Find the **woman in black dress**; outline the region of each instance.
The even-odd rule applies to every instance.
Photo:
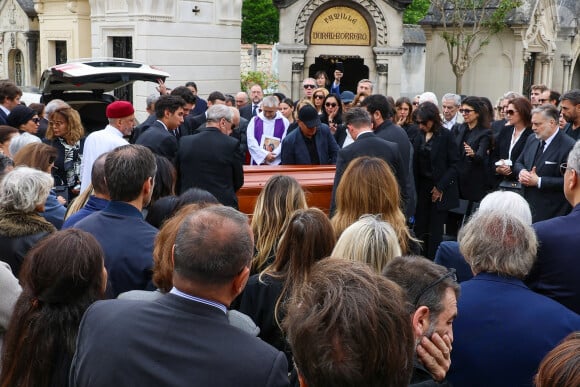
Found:
[[[492,133],[490,127],[490,113],[484,102],[479,97],[471,96],[465,98],[462,102],[459,112],[463,115],[464,123],[456,126],[452,129],[459,150],[458,175],[459,192],[460,198],[468,201],[467,215],[470,213],[474,203],[480,201],[488,191],[489,185],[487,169],[489,155],[491,150],[492,138]]]
[[[414,173],[417,195],[417,204],[415,220],[415,232],[417,237],[423,241],[422,254],[428,258],[433,259],[438,246],[441,241],[448,210],[457,207],[458,203],[457,172],[458,152],[456,143],[452,133],[442,126],[441,119],[437,106],[430,102],[425,102],[419,105],[415,113],[416,122],[421,132],[414,138]]]

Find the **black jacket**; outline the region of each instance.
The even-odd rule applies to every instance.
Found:
[[[458,172],[458,178],[460,198],[471,201],[480,201],[485,195],[490,185],[488,180],[489,174],[488,165],[489,153],[491,149],[492,133],[490,129],[485,129],[477,126],[470,131],[467,124],[454,125],[452,129],[459,153]],[[474,157],[467,156],[464,147],[464,141],[474,150]],[[465,140],[469,135],[469,140]]]
[[[145,146],[151,150],[155,154],[166,157],[171,161],[174,161],[177,153],[178,145],[178,141],[176,137],[167,130],[161,122],[157,120],[144,132],[140,135],[136,141],[136,144]]]
[[[495,140],[495,145],[491,154],[490,163],[494,176],[495,174],[495,163],[501,159],[506,160],[509,158],[512,162],[512,174],[507,176],[496,175],[495,187],[503,180],[517,181],[518,177],[513,172],[513,168],[519,156],[523,150],[528,136],[533,133],[531,129],[526,127],[513,147],[510,158],[509,150],[514,129],[513,125],[509,125],[502,128]]]
[[[243,160],[239,148],[239,140],[221,133],[216,127],[207,127],[199,129],[199,134],[182,137],[176,161],[179,179],[179,192],[183,192],[189,188],[196,187],[209,191],[223,204],[231,207],[238,208],[238,201],[236,195],[237,190],[242,186],[244,181],[243,168]]]
[[[570,212],[571,207],[564,195],[563,188],[563,183],[564,179],[560,172],[560,164],[566,162],[568,154],[574,145],[575,141],[557,128],[558,132],[552,141],[537,160],[534,160],[539,144],[539,140],[534,136],[528,136],[524,149],[515,163],[514,173],[517,177],[523,169],[530,171],[535,165],[537,174],[541,179],[541,187],[524,187],[524,197],[530,205],[532,212],[532,217],[533,223],[555,217],[565,215]]]
[[[438,190],[442,192],[443,196],[441,201],[436,203],[439,210],[449,210],[459,206],[459,195],[457,181],[457,172],[458,152],[456,143],[452,133],[442,126],[438,131],[434,133],[431,139],[431,165],[433,181]],[[419,148],[424,141],[424,134],[419,134],[414,141],[415,152],[414,173],[416,183],[421,177],[421,173],[417,159],[419,154]]]

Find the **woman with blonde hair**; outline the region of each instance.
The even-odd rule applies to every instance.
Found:
[[[401,250],[397,236],[394,230],[389,223],[381,220],[379,216],[371,215],[363,215],[360,219],[345,229],[338,240],[332,253],[332,257],[339,257],[351,260],[365,263],[377,273],[382,273],[383,268],[391,259],[402,255]]]
[[[69,192],[69,200],[79,195],[80,185],[82,149],[84,142],[84,130],[79,113],[71,107],[66,106],[58,109],[51,113],[49,117],[49,125],[47,129],[45,142],[57,149],[58,153],[53,172],[53,176],[55,179],[55,185],[67,187]]]
[[[382,219],[390,224],[395,231],[403,254],[418,253],[419,249],[418,242],[412,235],[407,227],[404,214],[401,209],[401,202],[398,183],[389,165],[383,160],[378,158],[363,156],[351,161],[345,171],[336,190],[336,211],[331,221],[338,239],[345,229],[365,214],[373,214],[380,215]]]
[[[307,208],[306,198],[303,190],[299,183],[293,178],[289,176],[277,175],[273,175],[266,183],[264,187],[258,196],[252,218],[251,225],[255,240],[255,255],[252,262],[252,266],[251,270],[252,274],[259,273],[272,263],[276,252],[278,243],[285,225],[292,214],[295,210]]]

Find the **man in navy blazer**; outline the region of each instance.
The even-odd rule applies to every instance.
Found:
[[[327,125],[322,124],[315,108],[306,104],[299,112],[297,121],[300,130],[296,130],[287,135],[282,142],[281,160],[281,164],[294,165],[304,165],[335,164],[337,155],[339,148]]]
[[[109,152],[105,159],[105,179],[111,201],[100,211],[95,212],[76,223],[74,227],[88,232],[94,236],[103,249],[105,256],[104,264],[108,272],[108,294],[112,297],[131,290],[150,290],[154,288],[151,283],[153,262],[153,249],[158,230],[143,219],[142,209],[149,204],[153,190],[156,167],[155,157],[147,148],[137,145],[124,145]]]
[[[478,211],[460,231],[459,240],[461,251],[475,274],[474,278],[461,284],[461,295],[457,306],[459,313],[453,324],[454,340],[448,379],[455,386],[532,386],[534,376],[543,357],[569,334],[580,329],[580,316],[551,299],[530,290],[522,281],[533,265],[537,248],[537,239],[533,229],[520,218],[504,211]]]
[[[408,166],[404,164],[399,148],[397,144],[380,138],[374,134],[371,125],[371,117],[367,110],[363,108],[352,108],[345,115],[345,125],[355,142],[341,149],[338,153],[335,176],[332,195],[330,211],[332,215],[335,208],[335,193],[344,172],[351,161],[358,157],[364,156],[377,157],[383,159],[391,168],[399,184],[399,190],[405,207],[409,199],[408,192],[403,188],[407,186],[408,172]]]
[[[229,324],[226,310],[244,288],[249,276],[251,259],[254,251],[252,234],[247,217],[236,210],[225,206],[214,206],[189,213],[176,233],[173,251],[173,289],[167,294],[154,301],[128,300],[116,300],[100,301],[90,306],[83,317],[79,331],[76,352],[71,365],[69,385],[75,387],[139,386],[144,387],[168,386],[269,387],[288,385],[287,364],[285,355],[259,339]]]
[[[0,125],[7,125],[7,119],[10,112],[14,107],[20,104],[20,99],[22,95],[22,90],[13,82],[8,80],[0,81]]]
[[[580,251],[580,240],[578,236],[580,232],[580,143],[576,143],[569,155],[564,176],[564,191],[566,198],[573,207],[571,214],[539,222],[533,225],[539,240],[540,244],[536,261],[530,273],[525,282],[532,290],[551,298],[567,307],[580,315],[580,267],[578,260],[578,251]]]
[[[173,162],[176,156],[178,148],[178,140],[174,132],[184,122],[184,110],[186,103],[184,99],[179,96],[173,95],[162,95],[155,104],[155,109],[157,120],[144,132],[137,138],[136,144],[145,146],[151,150],[155,154],[166,157]]]
[[[575,141],[560,130],[558,126],[559,112],[557,108],[552,105],[546,104],[532,110],[532,129],[535,135],[528,137],[524,149],[515,163],[514,172],[524,187],[524,196],[530,205],[534,223],[540,221],[567,214],[570,210],[570,206],[564,197],[563,188],[563,177],[560,172],[560,164],[565,162],[570,151],[574,145]]]

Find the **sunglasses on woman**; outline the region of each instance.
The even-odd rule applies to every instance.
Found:
[[[329,107],[333,107],[333,108],[337,106],[337,103],[332,103],[328,102],[324,104],[326,105],[324,106]]]

